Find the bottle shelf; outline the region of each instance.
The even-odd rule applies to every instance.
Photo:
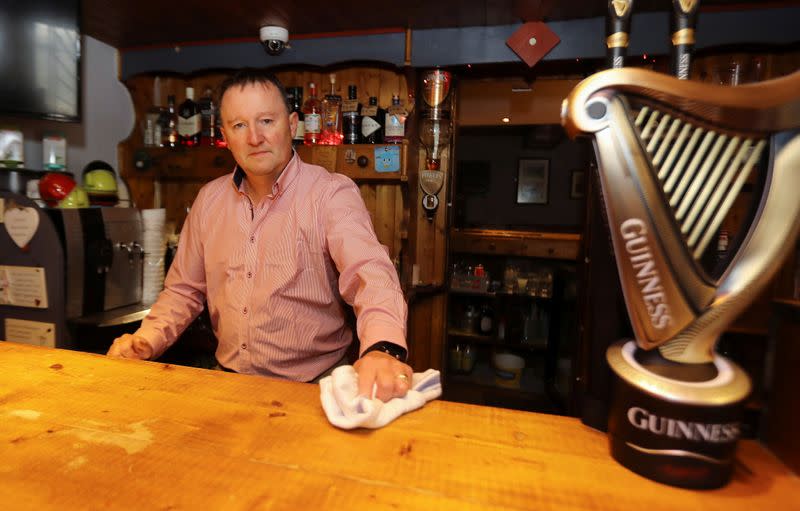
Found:
[[[477,362],[472,371],[466,374],[449,372],[445,378],[442,399],[451,400],[531,411],[560,414],[564,413],[564,397],[557,387],[544,381],[543,376],[539,375],[534,368],[527,367],[523,370],[518,387],[509,387],[498,384],[493,367],[488,362]]]
[[[518,387],[509,387],[498,384],[494,369],[489,363],[483,362],[477,362],[471,372],[465,373],[450,372],[447,377],[447,382],[467,384],[510,392],[537,395],[544,395],[545,391],[545,387],[543,377],[537,374],[534,368],[527,367],[523,369]]]
[[[448,338],[451,343],[470,343],[480,345],[493,346],[534,353],[547,351],[547,343],[527,343],[505,340],[501,340],[492,335],[484,335],[458,329],[448,329]]]
[[[548,302],[552,299],[551,298],[538,296],[525,293],[518,293],[498,292],[474,290],[465,288],[450,288],[451,295],[470,296],[513,300],[513,299],[526,300],[534,300]]]

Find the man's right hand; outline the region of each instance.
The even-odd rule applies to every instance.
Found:
[[[134,359],[143,360],[147,360],[151,358],[153,354],[153,349],[143,337],[133,334],[125,334],[115,339],[106,356],[120,358]]]

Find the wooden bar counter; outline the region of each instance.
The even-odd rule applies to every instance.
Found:
[[[475,510],[712,510],[783,511],[800,509],[800,481],[759,444],[748,440],[740,445],[735,478],[726,488],[712,491],[685,491],[649,481],[623,468],[610,458],[605,434],[586,428],[577,419],[435,401],[380,430],[340,431],[328,423],[320,406],[318,386],[156,363],[109,359],[103,356],[0,342],[0,498],[3,509],[127,509],[416,510],[420,509]]]

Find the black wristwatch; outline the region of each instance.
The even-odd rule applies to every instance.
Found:
[[[368,348],[362,353],[361,357],[365,356],[368,353],[374,351],[379,351],[387,354],[404,363],[406,362],[408,353],[406,349],[399,345],[388,341],[379,341]]]

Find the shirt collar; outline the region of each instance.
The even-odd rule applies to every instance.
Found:
[[[277,181],[273,184],[271,197],[276,197],[283,193],[291,184],[296,179],[300,166],[300,160],[298,154],[293,150],[293,155],[282,172]],[[244,193],[244,189],[246,174],[237,164],[234,169],[232,177],[232,185],[237,192]]]

